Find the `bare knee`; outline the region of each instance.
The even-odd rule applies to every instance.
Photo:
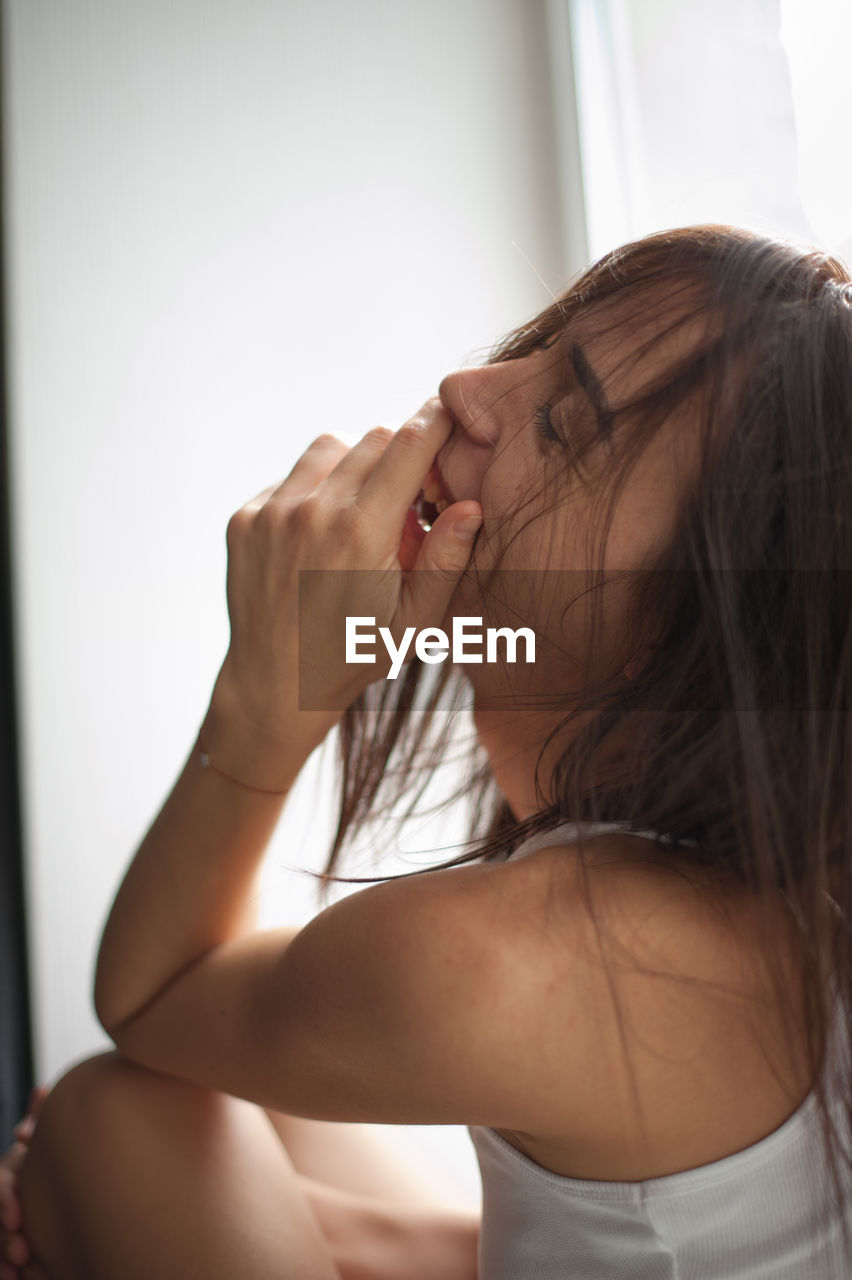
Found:
[[[213,1120],[225,1103],[225,1096],[211,1089],[150,1070],[134,1063],[116,1051],[108,1051],[83,1060],[70,1069],[59,1081],[47,1099],[39,1125],[47,1119],[47,1126],[70,1136],[83,1131],[87,1140],[120,1137],[126,1121],[132,1124],[134,1117],[157,1114],[191,1124]]]
[[[43,1107],[25,1167],[31,1180],[36,1170],[49,1168],[53,1180],[69,1176],[77,1186],[89,1176],[98,1177],[103,1170],[113,1176],[124,1152],[133,1152],[141,1134],[152,1134],[165,1128],[195,1139],[222,1121],[229,1100],[212,1090],[141,1068],[113,1050],[84,1059],[69,1070],[53,1088]]]
[[[26,1239],[34,1256],[54,1274],[61,1277],[80,1274],[74,1259],[78,1252],[79,1227],[77,1209],[73,1201],[97,1164],[97,1144],[103,1137],[103,1127],[98,1118],[99,1106],[112,1082],[120,1073],[123,1066],[116,1053],[107,1053],[79,1062],[54,1085],[43,1106],[19,1178],[19,1191]]]
[[[43,1106],[21,1177],[23,1194],[37,1175],[48,1174],[53,1182],[60,1177],[66,1160],[85,1159],[89,1148],[89,1137],[96,1143],[102,1132],[98,1113],[116,1079],[121,1077],[124,1064],[117,1053],[109,1052],[83,1060],[72,1068],[54,1085]]]
[[[191,1130],[190,1140],[200,1139],[213,1123],[225,1100],[220,1094],[147,1071],[112,1050],[86,1059],[73,1066],[54,1086],[42,1109],[20,1177],[19,1190],[26,1237],[35,1256],[58,1276],[85,1274],[86,1246],[101,1219],[132,1186],[138,1160],[144,1163],[145,1140],[166,1129]]]
[[[64,1168],[70,1164],[76,1177],[80,1176],[86,1163],[97,1155],[99,1145],[115,1136],[110,1126],[130,1101],[144,1074],[116,1052],[106,1052],[83,1060],[73,1067],[55,1084],[45,1102],[33,1138],[25,1168],[31,1180],[35,1169],[49,1169],[53,1178],[61,1178]]]
[[[20,1189],[25,1232],[34,1254],[54,1280],[113,1280],[117,1275],[155,1275],[164,1256],[169,1259],[168,1275],[234,1275],[249,1255],[256,1275],[335,1276],[331,1253],[303,1195],[288,1157],[259,1106],[141,1068],[112,1052],[78,1063],[58,1084],[44,1106],[23,1171]]]

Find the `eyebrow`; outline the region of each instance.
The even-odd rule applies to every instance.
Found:
[[[582,348],[576,342],[570,349],[569,358],[579,385],[586,394],[596,413],[599,431],[602,437],[609,439],[612,431],[614,416],[606,401],[600,381],[592,369]]]

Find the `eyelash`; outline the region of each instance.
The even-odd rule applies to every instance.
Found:
[[[544,403],[535,410],[534,419],[538,431],[543,439],[553,442],[558,442],[560,438],[552,423],[551,416],[551,410],[552,406],[548,403]]]

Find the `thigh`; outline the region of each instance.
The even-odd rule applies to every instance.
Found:
[[[414,1209],[477,1212],[479,1207],[466,1190],[459,1186],[402,1131],[393,1126],[314,1120],[268,1111],[267,1115],[286,1148],[294,1166],[300,1173],[329,1185],[389,1203]]]
[[[34,1253],[56,1280],[185,1280],[202,1275],[208,1280],[237,1276],[256,1280],[341,1280],[329,1247],[299,1187],[296,1172],[260,1107],[145,1070],[110,1052],[80,1064],[58,1083],[45,1105],[19,1180],[26,1235]]]

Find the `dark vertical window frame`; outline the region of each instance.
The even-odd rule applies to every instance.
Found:
[[[9,449],[9,414],[7,344],[9,306],[8,289],[4,146],[0,152],[0,361],[0,1151],[8,1144],[13,1126],[23,1114],[33,1079],[33,1059],[24,892],[23,845],[17,690],[13,619],[13,532],[11,527]],[[6,5],[0,6],[0,69],[5,69],[4,19]],[[4,94],[0,92],[0,139],[5,139],[6,118]]]

